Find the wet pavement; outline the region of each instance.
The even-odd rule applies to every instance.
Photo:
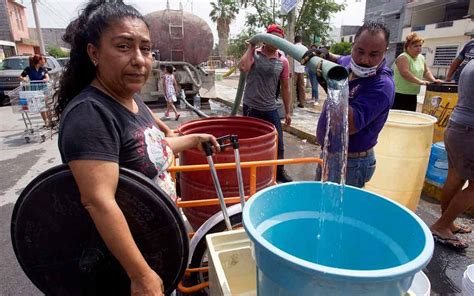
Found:
[[[29,181],[41,172],[61,162],[57,150],[57,135],[43,143],[35,143],[25,144],[21,137],[22,123],[17,114],[12,114],[9,106],[0,108],[0,148],[2,152],[0,159],[0,249],[0,295],[42,295],[26,277],[17,262],[12,249],[10,234],[10,218],[14,203],[19,194]],[[472,245],[464,252],[460,253],[441,245],[436,244],[432,260],[424,270],[431,282],[432,290],[432,295],[460,295],[462,275],[468,264],[474,263],[474,234],[466,234],[462,236]],[[293,117],[293,129],[288,129],[291,133],[284,133],[286,158],[314,157],[319,155],[320,150],[319,146],[313,144],[315,128],[322,104],[315,106],[308,102],[306,109],[296,108]],[[216,82],[216,91],[219,98],[215,101],[204,102],[202,108],[205,113],[215,115],[227,114],[231,108],[225,104],[230,105],[234,98],[238,78],[235,76],[230,79]],[[422,195],[417,213],[429,226],[439,215],[439,205],[437,201]],[[164,109],[155,104],[150,104],[151,109],[167,123],[170,127],[175,128],[185,121],[199,118],[191,110],[181,110],[181,116],[178,121],[164,116]],[[315,164],[285,166],[288,172],[295,180],[314,180],[315,172]],[[462,217],[460,222],[474,227],[471,219],[467,217]],[[40,118],[36,115],[33,122],[40,122]]]

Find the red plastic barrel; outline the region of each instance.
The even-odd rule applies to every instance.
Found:
[[[232,134],[238,136],[239,142],[239,150],[241,162],[261,160],[275,160],[277,156],[277,131],[273,125],[265,121],[249,117],[233,116],[235,117],[216,117],[190,121],[183,124],[178,128],[180,133],[184,135],[196,133],[208,133],[218,137]],[[217,194],[209,171],[201,171],[197,172],[182,172],[179,177],[182,200],[191,200],[216,198]],[[195,230],[216,212],[220,210],[218,206],[208,206],[206,207],[183,208],[184,213]],[[239,197],[237,179],[235,170],[217,170],[224,197]],[[208,164],[204,153],[194,148],[180,153],[179,158],[179,165]],[[273,167],[257,168],[257,191],[273,184]],[[233,148],[229,147],[213,156],[214,163],[230,163],[235,162]],[[245,192],[249,194],[250,169],[242,169]]]

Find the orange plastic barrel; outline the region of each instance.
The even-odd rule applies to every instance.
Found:
[[[241,162],[263,160],[275,160],[277,156],[277,132],[274,126],[266,121],[249,117],[235,116],[231,117],[216,117],[190,121],[183,124],[178,128],[180,134],[184,135],[196,133],[208,133],[218,137],[232,134],[238,136],[239,144],[239,151]],[[197,172],[181,172],[179,178],[181,197],[183,201],[190,200],[216,198],[217,196],[210,171],[199,171]],[[216,212],[220,210],[218,206],[209,206],[205,207],[185,208],[183,210],[187,218],[195,230]],[[224,197],[235,197],[239,196],[238,184],[235,170],[217,170]],[[179,165],[208,164],[204,153],[194,148],[180,153],[179,158]],[[273,167],[262,167],[257,169],[257,190],[273,185],[274,180]],[[214,163],[235,163],[233,148],[229,147],[213,156]],[[250,169],[242,169],[245,193],[249,194]]]

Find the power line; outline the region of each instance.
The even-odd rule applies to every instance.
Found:
[[[42,12],[41,15],[50,15],[51,13],[47,7],[43,6],[43,5],[39,2],[36,3],[41,4],[38,7],[39,10],[40,8]],[[56,26],[61,27],[62,27],[62,24],[58,22],[58,20],[54,17],[48,17],[48,21],[49,20],[55,24]],[[42,19],[45,19],[43,16]]]
[[[68,10],[63,7],[60,1],[55,1],[55,5],[57,4],[62,11],[63,12],[67,14],[67,16],[65,16],[71,20],[74,19],[74,15],[70,14]],[[46,2],[46,0],[42,0],[42,1]]]
[[[46,6],[49,10],[53,12],[56,16],[67,23],[69,22],[63,15],[61,12],[57,12],[55,8],[49,3],[45,0],[41,0],[42,5]]]
[[[61,20],[65,22],[65,23],[69,23],[69,21],[67,20],[62,16],[52,9],[47,5],[46,4],[45,2],[44,4],[42,0],[41,2],[38,3],[52,13]],[[53,19],[56,21],[54,18]]]

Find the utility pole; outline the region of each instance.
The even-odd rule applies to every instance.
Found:
[[[296,90],[294,80],[294,59],[288,56],[289,58],[289,68],[290,76],[291,76],[289,81],[290,87],[290,113],[293,114],[294,104],[296,97]],[[294,43],[295,32],[296,20],[296,5],[288,14],[288,19],[287,17],[288,23],[287,32],[288,32],[287,36],[287,40],[291,43]]]
[[[37,6],[36,5],[38,0],[31,0],[33,11],[36,27],[37,35],[39,40],[40,46],[40,53],[42,54],[46,54],[42,32],[37,10]]]

